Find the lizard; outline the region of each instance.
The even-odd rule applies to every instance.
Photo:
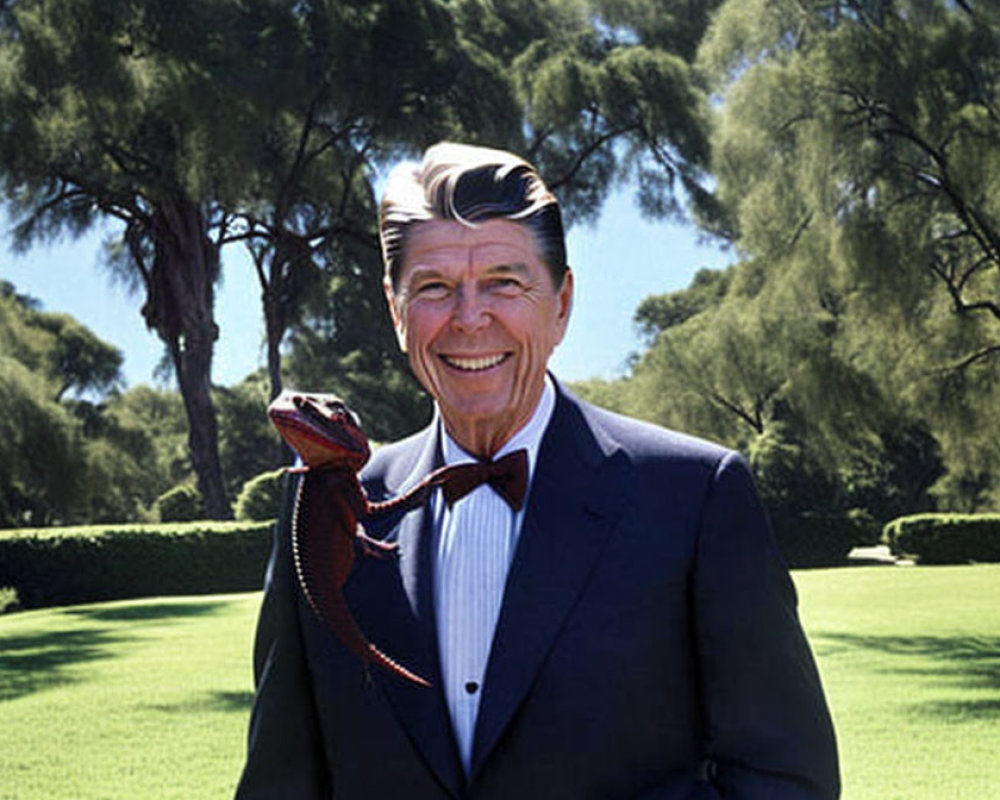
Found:
[[[300,586],[309,606],[339,640],[367,666],[373,664],[421,686],[431,686],[427,680],[403,666],[381,651],[365,637],[340,591],[353,566],[357,543],[364,554],[381,557],[394,553],[398,545],[368,537],[358,521],[374,516],[412,508],[423,501],[436,478],[433,474],[402,496],[380,503],[369,502],[357,474],[371,456],[369,444],[354,413],[335,395],[302,393],[285,390],[268,406],[268,415],[282,437],[300,457],[304,465],[287,469],[301,475],[295,499],[292,521],[292,543],[294,563]]]

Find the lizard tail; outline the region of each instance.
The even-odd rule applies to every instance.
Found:
[[[429,682],[385,654],[369,641],[359,627],[342,594],[342,587],[353,565],[356,521],[353,512],[342,491],[337,491],[336,477],[322,471],[313,470],[303,475],[297,492],[293,522],[292,539],[295,567],[301,589],[312,610],[327,626],[340,642],[366,664],[373,664],[419,685],[430,686]]]

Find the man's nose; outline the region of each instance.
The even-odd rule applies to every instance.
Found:
[[[475,288],[462,286],[456,294],[453,321],[455,328],[466,332],[476,330],[488,324],[489,320],[489,311],[488,304]]]

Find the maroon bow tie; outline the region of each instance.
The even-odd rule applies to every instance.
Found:
[[[527,449],[520,449],[494,461],[478,462],[448,466],[441,470],[439,480],[446,501],[449,507],[457,500],[484,483],[488,483],[511,507],[515,512],[521,509],[527,489],[528,467]]]

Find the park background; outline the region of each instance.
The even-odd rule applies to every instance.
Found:
[[[996,422],[1000,342],[1000,13],[991,3],[938,0],[584,0],[317,2],[26,1],[0,6],[0,181],[5,244],[0,263],[0,597],[0,631],[0,797],[227,796],[238,774],[250,697],[250,638],[284,452],[263,411],[281,385],[337,392],[360,412],[373,439],[392,440],[422,425],[431,409],[398,355],[381,299],[373,204],[389,167],[442,137],[481,142],[529,154],[562,199],[578,293],[569,334],[552,364],[580,395],[614,409],[718,440],[747,453],[796,582],[841,739],[846,797],[987,797],[999,781],[995,718],[1000,705],[997,562],[1000,558],[1000,436]],[[877,551],[880,567],[856,557]]]

